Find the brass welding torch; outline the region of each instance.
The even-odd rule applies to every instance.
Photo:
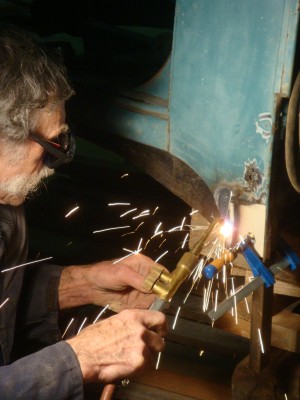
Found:
[[[185,252],[179,261],[174,271],[170,273],[160,265],[155,265],[144,281],[144,288],[149,291],[157,295],[157,298],[149,309],[161,311],[166,308],[182,283],[187,279],[198,263],[201,252],[206,241],[209,236],[215,228],[215,227],[224,223],[224,219],[220,218],[215,220],[210,225],[201,238],[193,247],[189,252]]]

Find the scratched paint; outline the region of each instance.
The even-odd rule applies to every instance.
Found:
[[[264,113],[260,113],[258,116],[258,121],[255,122],[256,129],[256,133],[261,135],[264,140],[265,140],[268,144],[270,139],[272,130],[272,119],[271,114],[270,112],[266,112]]]

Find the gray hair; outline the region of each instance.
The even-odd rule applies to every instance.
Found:
[[[68,81],[66,70],[58,54],[47,54],[28,33],[12,27],[0,28],[0,142],[23,142],[28,136],[29,132],[35,128],[38,111],[49,103],[54,103],[64,101],[71,97],[74,93]]]

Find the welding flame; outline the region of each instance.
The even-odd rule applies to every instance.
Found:
[[[224,238],[230,238],[233,232],[233,225],[229,220],[225,220],[223,225],[221,226],[220,230],[220,234],[224,236]]]

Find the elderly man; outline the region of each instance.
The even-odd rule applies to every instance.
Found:
[[[64,68],[58,61],[48,55],[27,35],[17,30],[2,28],[0,34],[0,270],[0,344],[0,387],[1,399],[82,399],[84,382],[98,382],[106,383],[134,375],[156,359],[156,353],[164,349],[163,337],[166,333],[165,317],[162,313],[146,310],[153,301],[153,295],[143,292],[142,286],[144,278],[154,264],[153,260],[141,255],[131,256],[125,261],[114,264],[110,261],[99,262],[92,265],[63,267],[42,264],[33,269],[18,266],[26,261],[27,251],[26,227],[22,205],[27,196],[37,188],[42,179],[52,174],[57,166],[72,159],[75,147],[74,140],[65,121],[65,101],[74,93],[67,80]],[[57,322],[58,311],[86,304],[104,305],[109,304],[120,313],[83,329],[74,337],[62,342]],[[25,327],[29,337],[40,336],[45,345],[41,350],[18,359],[14,356],[18,332]]]

